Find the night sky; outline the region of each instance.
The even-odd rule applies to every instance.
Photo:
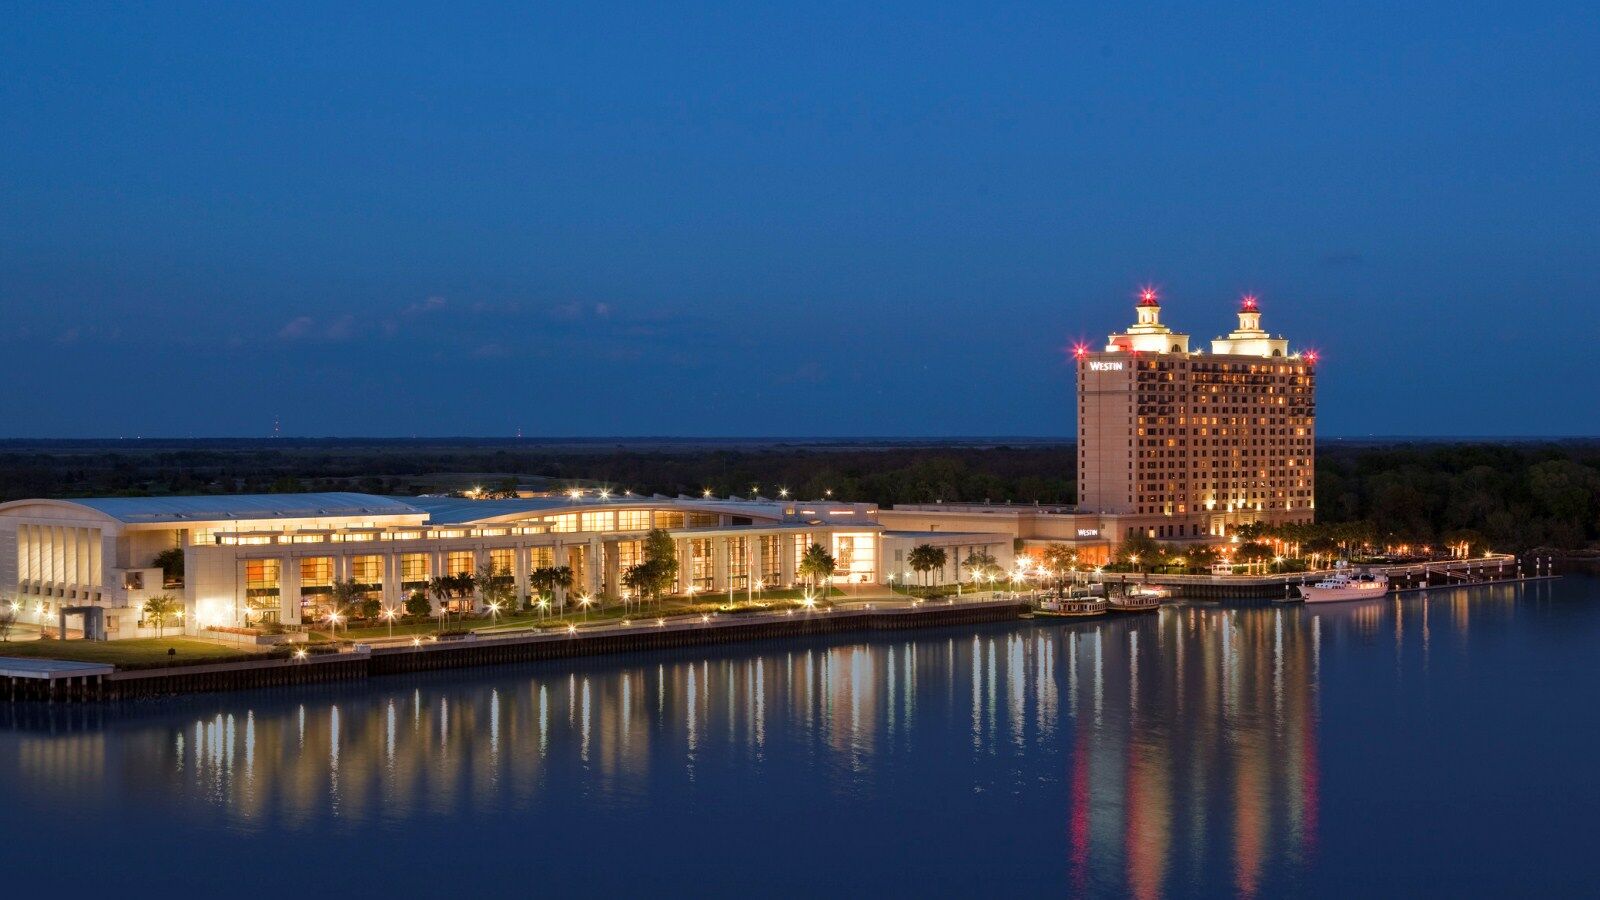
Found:
[[[1600,335],[1600,19],[1588,4],[934,4],[517,4],[498,9],[319,3],[6,4],[0,36],[0,436],[269,435],[317,435],[1048,436],[1072,433],[1070,346],[1126,326],[1140,284],[1162,291],[1165,320],[1203,342],[1229,328],[1241,292],[1260,294],[1266,327],[1322,354],[1319,414],[1322,435],[1597,434],[1595,344]]]

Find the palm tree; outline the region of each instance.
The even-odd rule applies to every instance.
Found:
[[[934,559],[937,548],[926,543],[912,548],[907,555],[907,561],[911,568],[918,573],[925,586],[927,574],[937,567],[942,566],[942,563],[936,563]]]
[[[800,575],[812,581],[814,587],[821,586],[823,579],[832,577],[836,569],[836,558],[820,543],[813,543],[806,550],[802,556],[797,568]]]
[[[529,576],[529,580],[540,591],[541,597],[546,590],[553,592],[558,588],[564,591],[570,588],[574,581],[574,574],[571,566],[549,566],[534,569]]]
[[[177,614],[181,608],[178,599],[171,595],[163,593],[149,598],[144,603],[142,609],[143,613],[146,618],[154,621],[158,630],[158,638],[164,635],[164,626],[167,620]]]

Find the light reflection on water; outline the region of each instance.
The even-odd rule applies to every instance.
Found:
[[[1427,678],[1440,643],[1465,656],[1474,629],[1514,630],[1551,598],[1548,586],[1439,592],[1430,597],[1308,609],[1302,606],[1173,606],[1144,617],[929,632],[861,640],[818,641],[381,680],[318,691],[221,696],[112,708],[13,711],[0,744],[9,783],[0,788],[0,806],[45,822],[63,800],[103,821],[230,836],[205,854],[222,867],[240,845],[258,854],[354,841],[364,834],[415,838],[419,848],[456,840],[451,830],[469,822],[482,847],[513,852],[535,833],[553,849],[575,848],[626,823],[727,832],[727,841],[760,831],[878,842],[876,853],[851,860],[856,869],[825,877],[913,892],[982,883],[966,872],[992,867],[985,880],[1139,896],[1219,891],[1248,895],[1316,884],[1326,790],[1360,793],[1363,784],[1331,784],[1323,771],[1328,742],[1370,741],[1371,735],[1323,733],[1325,667],[1371,680],[1372,649],[1381,646],[1383,689],[1396,694]],[[773,878],[761,855],[731,860],[716,854],[711,880]],[[596,885],[604,873],[561,872],[563,853],[543,860],[553,884]],[[816,890],[823,875],[789,871],[776,892]],[[420,884],[368,869],[368,883]],[[1339,703],[1393,700],[1340,690]],[[958,863],[973,847],[984,847],[987,862]],[[626,857],[608,863],[619,879],[632,865]]]

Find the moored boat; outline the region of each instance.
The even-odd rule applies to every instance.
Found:
[[[1141,585],[1109,600],[1111,609],[1124,612],[1145,612],[1157,610],[1161,603],[1171,597],[1172,593],[1170,589],[1152,585]]]
[[[1104,598],[1093,596],[1073,596],[1074,597],[1044,599],[1040,602],[1035,614],[1046,617],[1084,617],[1101,615],[1106,612],[1107,602]]]
[[[1302,597],[1307,603],[1335,602],[1379,598],[1384,596],[1388,589],[1388,577],[1381,573],[1365,573],[1355,574],[1344,568],[1339,568],[1332,574],[1313,584],[1301,585],[1299,589]]]

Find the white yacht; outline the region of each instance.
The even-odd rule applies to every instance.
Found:
[[[1381,573],[1366,573],[1356,574],[1342,567],[1316,584],[1300,585],[1301,595],[1306,603],[1332,602],[1379,598],[1386,594],[1388,587],[1388,577]]]

